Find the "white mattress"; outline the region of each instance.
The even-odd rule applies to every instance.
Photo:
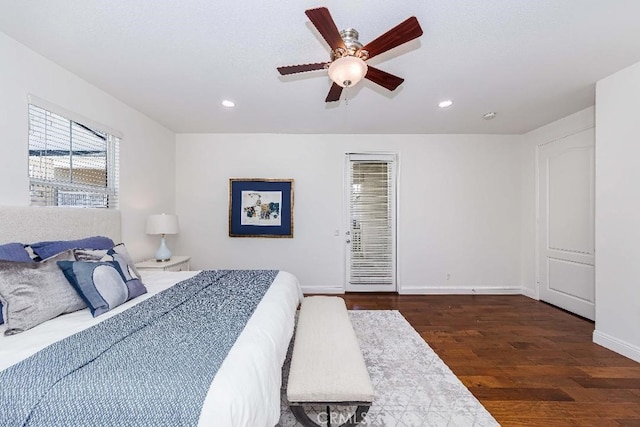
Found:
[[[295,311],[303,296],[297,279],[289,273],[281,271],[261,301],[215,376],[205,399],[198,426],[273,426],[279,421],[280,409],[281,369],[293,331]],[[0,371],[21,361],[45,347],[68,336],[92,326],[133,306],[181,281],[193,276],[198,272],[159,272],[143,273],[142,279],[149,292],[97,318],[92,317],[88,308],[83,310],[58,317],[20,334],[9,336],[3,336],[6,325],[0,325]]]

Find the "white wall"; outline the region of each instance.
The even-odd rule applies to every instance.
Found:
[[[593,128],[595,123],[595,114],[594,107],[590,107],[524,134],[521,149],[521,209],[522,215],[521,226],[521,263],[520,267],[521,275],[522,293],[537,300],[539,296],[536,280],[537,268],[536,261],[537,227],[536,223],[537,213],[537,146],[577,133],[586,129]]]
[[[598,82],[596,88],[596,309],[596,329],[593,341],[640,362],[640,168],[637,163],[640,158],[640,62]]]
[[[155,236],[145,236],[145,220],[148,213],[173,212],[175,204],[174,173],[174,157],[175,135],[147,117],[52,62],[39,55],[0,32],[0,136],[0,205],[29,205],[28,162],[28,136],[27,97],[29,93],[93,120],[123,132],[124,136],[121,144],[120,193],[123,238],[133,256],[138,259],[152,255],[158,243]]]
[[[464,135],[176,135],[147,117],[0,32],[0,205],[25,205],[29,203],[27,168],[27,97],[29,93],[125,133],[121,148],[121,202],[123,237],[135,259],[152,256],[158,240],[143,233],[147,214],[177,211],[182,227],[178,240],[170,243],[177,253],[191,254],[195,268],[282,268],[296,273],[307,291],[342,291],[344,283],[343,158],[345,152],[390,151],[400,153],[398,255],[398,280],[402,293],[520,293],[537,298],[535,279],[535,146],[594,125],[592,107],[520,136]],[[640,168],[636,167],[640,152],[640,121],[637,116],[640,99],[640,62],[601,81],[597,84],[596,155],[596,325],[593,341],[640,361],[640,210]],[[244,239],[228,237],[228,179],[234,177],[295,178],[295,239]]]
[[[290,271],[298,276],[306,291],[342,291],[344,283],[343,169],[345,152],[387,151],[399,153],[399,180],[398,281],[403,293],[520,292],[520,157],[519,137],[488,135],[356,135],[178,134],[176,140],[176,209],[182,223],[176,253],[190,254],[195,268],[276,268]],[[294,239],[228,238],[228,179],[237,178],[295,178]],[[334,237],[335,230],[340,230],[340,237]]]

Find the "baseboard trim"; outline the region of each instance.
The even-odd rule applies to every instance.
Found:
[[[457,295],[461,294],[468,295],[482,294],[487,295],[517,295],[522,294],[523,290],[522,288],[492,287],[432,287],[424,288],[406,287],[399,290],[398,293],[404,295],[427,295],[432,294]]]
[[[399,295],[429,295],[433,294],[438,295],[522,295],[533,299],[538,300],[533,290],[522,288],[498,287],[431,287],[425,288],[408,287],[397,290]],[[303,285],[302,290],[304,294],[344,294],[346,290],[342,287],[304,287]]]
[[[640,363],[640,347],[631,344],[607,334],[596,330],[593,333],[593,342],[606,348]]]
[[[536,294],[535,290],[527,288],[522,288],[521,290],[521,294],[525,296],[535,300],[539,300],[538,296]]]
[[[344,294],[345,292],[344,287],[306,287],[302,286],[301,288],[304,294]]]

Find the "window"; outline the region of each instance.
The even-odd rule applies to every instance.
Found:
[[[119,137],[101,129],[88,121],[76,120],[63,112],[59,114],[35,104],[29,103],[29,169],[31,205],[46,206],[70,206],[100,208],[118,208]]]

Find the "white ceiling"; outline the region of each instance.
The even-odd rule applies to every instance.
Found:
[[[594,82],[640,60],[640,0],[358,0],[344,1],[184,0],[0,0],[0,29],[13,38],[178,133],[495,133],[520,134],[594,104]],[[416,16],[425,32],[422,37],[370,60],[372,65],[406,79],[394,93],[366,81],[347,91],[348,102],[324,103],[330,84],[325,70],[281,77],[275,67],[328,60],[329,48],[304,14],[305,9],[328,6],[339,29],[355,27],[364,45],[410,16]],[[456,103],[446,111],[437,107],[438,101],[450,98]],[[237,108],[229,110],[219,105],[224,98],[236,101]],[[483,113],[497,111],[494,121],[482,120]]]

